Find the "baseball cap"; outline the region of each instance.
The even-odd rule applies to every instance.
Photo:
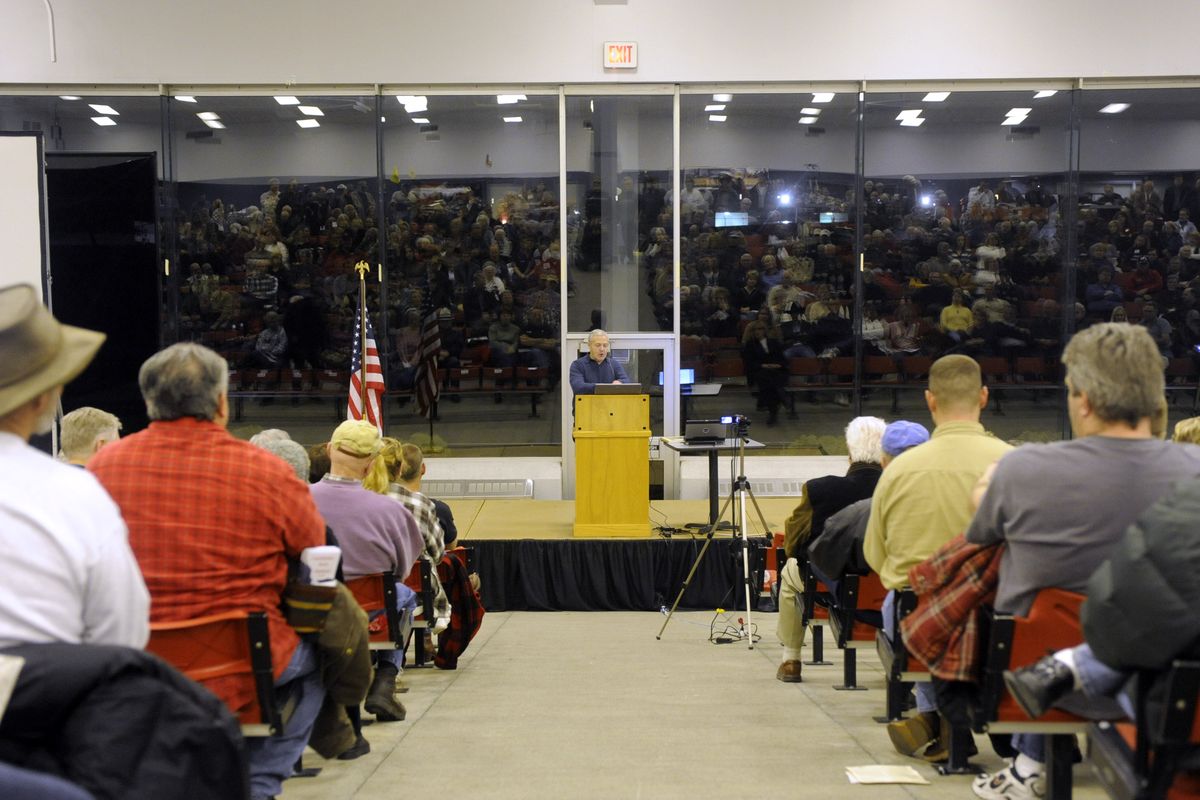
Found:
[[[379,452],[382,442],[382,437],[376,426],[369,422],[362,420],[348,420],[338,425],[331,438],[331,443],[335,448],[348,455],[360,457],[374,456]]]
[[[887,425],[884,432],[881,443],[883,452],[891,457],[895,457],[909,449],[928,441],[930,437],[928,430],[921,424],[909,421],[899,420]]]

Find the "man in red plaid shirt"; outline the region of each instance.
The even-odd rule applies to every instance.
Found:
[[[313,645],[299,638],[279,611],[288,573],[288,561],[298,559],[302,549],[325,544],[325,526],[307,488],[281,459],[228,434],[227,362],[213,351],[193,343],[173,345],[146,360],[138,374],[151,425],[103,449],[88,465],[118,505],[129,528],[130,541],[151,595],[151,623],[177,621],[230,611],[265,611],[268,617],[274,674],[281,702],[297,701],[282,736],[248,740],[252,798],[275,796],[306,745],[324,695]],[[235,711],[252,699],[242,688],[214,681],[208,686]]]

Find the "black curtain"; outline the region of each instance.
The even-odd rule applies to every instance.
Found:
[[[474,550],[474,565],[481,578],[483,606],[490,611],[523,610],[565,610],[588,611],[630,610],[653,611],[671,605],[702,548],[703,538],[664,540],[481,540],[464,542]],[[714,538],[680,604],[680,609],[744,608],[741,558],[737,540]],[[751,540],[752,603],[758,599],[764,551],[760,540]]]
[[[48,154],[47,191],[52,306],[59,321],[107,333],[108,338],[90,367],[64,389],[64,412],[89,404],[115,414],[123,421],[125,433],[139,430],[148,423],[137,383],[137,372],[142,362],[159,348],[159,317],[155,203],[156,193],[156,164],[154,154],[116,155]]]

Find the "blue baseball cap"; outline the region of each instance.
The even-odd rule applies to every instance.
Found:
[[[909,449],[928,441],[930,437],[928,430],[919,423],[903,420],[898,420],[887,425],[884,432],[881,443],[883,452],[894,458]]]

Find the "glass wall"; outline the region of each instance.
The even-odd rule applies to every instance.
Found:
[[[382,122],[387,263],[389,429],[408,440],[431,434],[461,453],[487,446],[525,444],[524,454],[557,454],[561,435],[559,422],[560,346],[559,136],[557,95],[493,94],[385,96]],[[433,424],[419,415],[413,395],[421,338],[421,319],[431,311],[438,314],[442,395]]]
[[[1008,440],[1049,440],[1062,436],[1060,356],[1066,246],[1063,199],[1069,191],[1071,93],[1029,90],[1017,92],[941,92],[867,95],[865,129],[862,356],[860,366],[864,412],[891,418],[902,416],[929,421],[922,396],[932,358],[960,352],[979,360],[992,396],[984,425]]]
[[[169,100],[175,198],[172,226],[177,268],[171,276],[178,303],[176,337],[212,346],[230,362],[234,406],[234,427],[285,427],[302,443],[323,442],[338,422],[348,390],[352,343],[359,297],[358,261],[370,265],[366,277],[367,305],[377,340],[387,340],[387,320],[380,314],[381,302],[375,98],[370,96],[218,96],[177,95]]]
[[[1195,296],[1200,283],[1200,236],[1195,219],[1200,216],[1200,171],[1194,154],[1200,141],[1200,128],[1193,110],[1200,94],[1196,89],[1121,90],[1087,91],[1079,93],[1080,149],[1079,163],[1078,264],[1074,292],[1077,325],[1081,327],[1110,319],[1123,319],[1147,327],[1159,345],[1167,371],[1170,425],[1195,413],[1195,390],[1200,352],[1200,313]]]
[[[583,331],[601,328],[611,331],[671,331],[673,327],[673,143],[673,96],[596,96],[567,97],[566,121],[569,263],[567,315],[568,330]]]
[[[682,367],[693,369],[698,381],[720,385],[717,395],[694,395],[686,405],[694,419],[741,413],[752,420],[752,435],[762,442],[816,447],[830,431],[837,442],[851,396],[843,387],[827,391],[826,364],[853,355],[853,266],[855,233],[853,207],[858,102],[855,93],[807,92],[800,94],[689,94],[681,97],[681,238],[680,341]]]
[[[698,387],[682,390],[683,419],[741,413],[753,419],[753,436],[779,449],[839,452],[843,424],[856,412],[928,420],[921,393],[931,361],[946,353],[969,353],[982,363],[993,397],[985,422],[1000,435],[1017,440],[1058,439],[1066,430],[1058,354],[1071,330],[1121,317],[1148,326],[1161,343],[1174,419],[1192,412],[1200,366],[1200,311],[1194,299],[1200,268],[1200,171],[1189,156],[1200,130],[1190,112],[1200,88],[986,91],[726,93],[679,88],[679,182],[673,178],[674,91],[567,95],[561,122],[559,94],[285,95],[0,96],[0,130],[41,130],[48,154],[52,259],[60,311],[82,325],[101,306],[128,308],[112,335],[142,342],[200,340],[226,355],[234,371],[236,428],[287,427],[303,441],[320,441],[345,412],[359,283],[355,265],[363,261],[369,312],[389,388],[382,407],[389,431],[465,453],[523,444],[522,453],[559,454],[563,416],[559,370],[563,334],[597,328],[677,339],[683,368]],[[414,410],[415,348],[432,327],[437,320],[442,396],[432,423]],[[78,383],[80,400],[119,408],[131,429],[139,425],[133,377],[142,354],[120,346],[129,363],[106,365],[107,375],[129,375],[127,398],[92,395],[105,381]],[[642,383],[657,387],[662,353],[642,340],[635,352]],[[565,126],[566,185],[560,192],[560,124]],[[563,253],[569,254],[567,286],[559,286]]]

